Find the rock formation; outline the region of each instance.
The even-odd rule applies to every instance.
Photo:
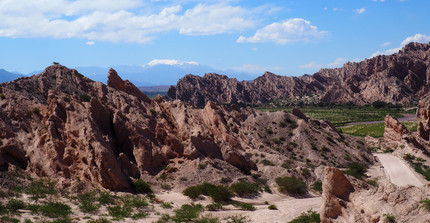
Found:
[[[399,122],[396,118],[389,115],[388,114],[385,118],[384,138],[391,140],[398,141],[400,141],[404,135],[409,133],[409,132],[405,126]]]
[[[223,75],[207,74],[203,77],[188,75],[178,81],[177,85],[170,88],[168,92],[168,98],[177,99],[192,103],[197,106],[203,107],[207,101],[215,101],[221,104],[235,103],[240,104],[259,104],[269,102],[277,99],[301,97],[313,95],[318,95],[318,99],[322,102],[331,103],[340,103],[353,102],[357,104],[368,104],[379,100],[389,103],[396,103],[407,104],[416,103],[417,99],[427,94],[430,83],[430,45],[421,43],[409,43],[396,54],[376,56],[358,63],[347,62],[342,68],[330,69],[322,69],[315,74],[298,77],[279,76],[268,72],[252,81],[238,81]]]
[[[430,194],[429,188],[423,187],[421,188],[412,186],[400,187],[394,185],[387,181],[379,181],[376,187],[368,185],[364,182],[350,177],[345,177],[342,172],[337,169],[327,166],[324,172],[323,191],[323,203],[320,209],[320,217],[322,223],[337,222],[341,223],[348,222],[387,222],[387,215],[392,215],[396,222],[430,222],[428,210],[421,208],[421,201],[428,198]]]
[[[372,160],[372,156],[353,137],[340,135],[327,123],[309,118],[298,110],[294,113],[300,117],[283,112],[263,113],[247,108],[239,108],[235,106],[222,106],[214,102],[209,102],[202,108],[197,108],[179,100],[167,101],[160,97],[150,100],[133,85],[127,81],[122,80],[114,70],[109,71],[108,85],[93,81],[81,75],[78,71],[58,65],[47,67],[41,74],[6,83],[0,84],[0,130],[0,166],[6,168],[12,165],[26,170],[36,176],[52,178],[65,187],[72,186],[79,182],[85,182],[114,190],[130,190],[132,179],[158,180],[153,176],[168,175],[178,185],[198,183],[218,180],[228,172],[230,176],[239,178],[252,171],[256,171],[265,165],[258,163],[258,155],[276,163],[278,167],[273,169],[262,168],[274,176],[290,174],[288,170],[280,167],[288,156],[291,168],[305,168],[309,166],[328,165],[347,166],[346,154],[355,160],[366,163]],[[208,169],[198,170],[200,164],[208,165]],[[315,176],[297,176],[311,181]],[[189,178],[185,183],[178,179]]]

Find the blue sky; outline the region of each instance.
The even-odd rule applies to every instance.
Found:
[[[294,75],[311,74],[324,67],[339,67],[347,61],[358,61],[379,54],[389,54],[395,52],[409,41],[430,42],[430,0],[317,0],[241,1],[237,0],[225,1],[209,0],[205,1],[183,0],[121,0],[0,0],[0,68],[25,73],[43,69],[54,61],[70,67],[126,65],[146,66],[163,63],[168,64],[196,63],[213,67],[219,70],[234,70],[259,76],[266,70],[282,75]]]

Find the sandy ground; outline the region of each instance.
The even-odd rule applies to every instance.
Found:
[[[403,160],[390,154],[374,154],[378,159],[382,165],[384,170],[390,181],[394,184],[398,186],[414,185],[415,186],[425,186],[425,181],[421,178],[412,170],[410,168]]]
[[[217,217],[222,220],[230,216],[247,216],[251,221],[256,223],[265,222],[277,223],[280,222],[287,222],[297,217],[302,213],[312,209],[313,210],[318,212],[320,206],[322,201],[321,197],[295,198],[280,194],[275,194],[263,193],[262,195],[256,198],[252,199],[234,198],[234,200],[253,204],[257,209],[254,211],[243,211],[231,205],[224,206],[225,210],[219,211],[206,211],[201,215],[210,215],[214,217]],[[192,200],[177,192],[156,193],[157,198],[165,202],[173,202],[173,209],[163,209],[157,205],[156,206],[153,213],[147,218],[137,222],[152,222],[158,220],[162,213],[174,214],[172,210],[178,208],[182,205],[192,203]],[[194,202],[200,204],[205,205],[212,203],[209,197],[205,199]],[[278,210],[269,210],[266,201],[270,204],[273,204],[277,206]]]

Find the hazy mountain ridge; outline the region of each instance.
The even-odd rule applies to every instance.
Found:
[[[382,55],[356,63],[347,62],[342,68],[328,69],[323,69],[312,75],[306,75],[298,77],[281,76],[268,72],[250,82],[241,81],[222,75],[211,73],[204,76],[187,75],[178,81],[177,85],[170,88],[168,94],[170,98],[188,101],[198,106],[202,106],[208,101],[214,101],[224,104],[236,103],[251,104],[259,104],[269,102],[276,99],[285,98],[301,97],[309,95],[318,95],[320,101],[328,103],[339,103],[352,102],[358,104],[367,104],[378,100],[390,103],[399,103],[404,104],[417,103],[419,98],[429,93],[430,79],[430,44],[416,43],[410,43],[394,55]]]

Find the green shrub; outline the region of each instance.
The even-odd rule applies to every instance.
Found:
[[[138,196],[134,195],[132,195],[128,196],[122,197],[122,202],[123,200],[124,205],[132,207],[141,208],[147,207],[149,204],[147,200],[143,197]]]
[[[307,210],[309,211],[303,213],[299,216],[291,221],[287,222],[290,223],[320,223],[320,215],[316,212],[311,210]]]
[[[37,115],[40,115],[40,109],[38,107],[34,107],[33,109],[33,113]]]
[[[48,202],[48,203],[40,205],[39,205],[37,209],[42,215],[47,216],[52,218],[67,217],[71,212],[71,207],[66,204],[59,202]]]
[[[247,217],[245,216],[236,215],[238,216],[231,216],[226,219],[227,221],[227,223],[248,223],[252,221]]]
[[[97,200],[99,203],[101,205],[114,204],[114,200],[109,192],[100,192],[98,196]]]
[[[193,204],[186,204],[182,205],[180,209],[178,209],[174,210],[175,214],[176,215],[171,218],[174,222],[191,222],[199,217],[200,213],[204,210],[204,208],[201,204],[197,204],[191,203]]]
[[[391,148],[389,147],[388,147],[384,149],[383,152],[384,153],[391,153],[395,151]]]
[[[322,182],[320,181],[316,181],[312,184],[312,188],[313,190],[321,193],[322,191]]]
[[[152,190],[150,186],[146,181],[145,183],[142,179],[138,179],[138,180],[133,181],[133,188],[135,189],[136,193],[145,194],[152,193]]]
[[[392,213],[385,213],[387,214],[383,214],[383,215],[385,218],[387,222],[394,223],[395,222],[395,218]]]
[[[201,188],[198,186],[191,186],[187,188],[183,191],[183,193],[184,195],[190,197],[191,199],[195,199],[199,197],[202,193]]]
[[[272,204],[268,206],[268,209],[271,210],[277,210],[277,209],[276,205]]]
[[[220,222],[218,218],[217,217],[213,217],[209,215],[205,215],[207,216],[203,216],[193,221],[193,223],[218,223]]]
[[[51,182],[53,181],[39,180],[38,180],[31,182],[31,183],[28,188],[23,191],[31,195],[31,199],[38,201],[40,198],[44,198],[48,195],[52,195],[56,193],[55,188],[55,183]]]
[[[274,133],[272,129],[270,128],[266,128],[265,131],[266,134],[273,134]]]
[[[424,199],[426,200],[422,200],[421,203],[422,203],[421,208],[424,208],[425,210],[430,211],[430,199]]]
[[[358,163],[352,163],[354,164],[350,164],[348,169],[342,172],[344,172],[344,173],[354,177],[360,179],[364,176],[365,176],[366,171],[367,171],[365,167],[362,165]]]
[[[91,192],[87,192],[85,193],[79,194],[77,197],[80,202],[79,208],[82,212],[87,213],[91,213],[96,211],[101,207],[97,204],[95,204],[95,199],[96,201],[95,194]]]
[[[87,223],[111,223],[111,221],[107,219],[102,217],[103,218],[99,218],[94,220],[92,219],[87,221]]]
[[[91,100],[91,96],[85,93],[84,93],[80,95],[81,100],[85,102],[89,102]]]
[[[132,219],[136,220],[148,217],[150,214],[151,213],[145,212],[138,212],[140,213],[136,213],[131,216]]]
[[[5,94],[0,94],[0,97],[3,101],[6,97]]]
[[[206,206],[206,210],[211,211],[216,211],[223,210],[223,205],[220,203],[213,203],[211,204],[210,204]]]
[[[13,199],[11,199],[7,202],[6,207],[9,211],[9,212],[14,213],[15,213],[20,209],[24,209],[26,207],[25,203],[21,200]]]
[[[233,202],[232,204],[236,207],[240,208],[242,210],[253,211],[257,209],[252,205],[252,204],[240,202]]]
[[[306,193],[307,193],[307,187],[305,183],[301,180],[294,177],[279,177],[275,180],[279,188],[280,192],[286,193],[294,195],[302,195]]]
[[[253,196],[258,195],[260,191],[260,187],[258,183],[254,183],[246,181],[240,181],[236,183],[235,183],[230,186],[230,190],[238,196],[240,197],[249,196]]]
[[[167,202],[163,202],[160,206],[165,209],[169,209],[173,208],[172,204]]]
[[[207,163],[201,163],[198,165],[198,169],[202,170],[206,168],[207,167]]]
[[[208,195],[211,197],[214,202],[226,202],[231,200],[232,195],[228,188],[224,186],[220,185],[219,185],[215,187],[209,187],[207,190]]]
[[[272,161],[265,159],[263,159],[262,162],[263,165],[268,166],[275,166],[275,165]]]
[[[19,219],[8,216],[3,216],[0,218],[0,222],[5,223],[19,223],[20,221]]]
[[[123,218],[131,217],[132,213],[132,210],[130,206],[126,205],[114,205],[116,206],[111,206],[107,207],[109,215],[111,216],[116,220],[125,219]]]

